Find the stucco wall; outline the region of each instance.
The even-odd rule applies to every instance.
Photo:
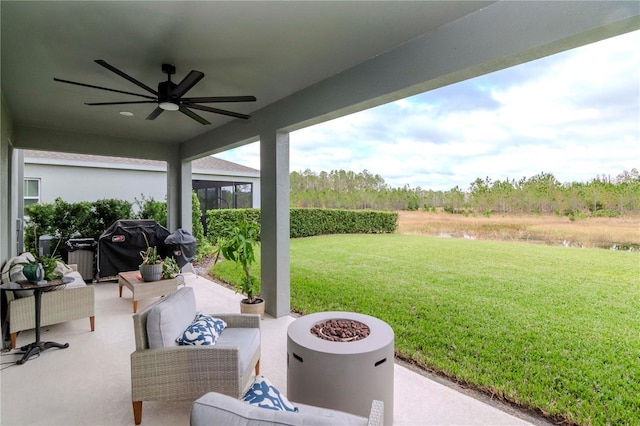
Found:
[[[142,193],[147,198],[152,197],[157,200],[164,200],[166,193],[166,173],[157,171],[147,171],[74,167],[55,165],[33,164],[25,163],[24,178],[40,178],[40,201],[48,203],[53,202],[58,196],[67,202],[92,201],[111,198],[132,201],[136,198],[140,199]]]

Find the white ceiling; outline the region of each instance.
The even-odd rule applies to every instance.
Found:
[[[201,96],[254,95],[259,100],[254,103],[208,104],[213,107],[249,114],[320,81],[484,7],[493,2],[315,2],[311,1],[291,2],[269,1],[249,2],[45,2],[1,1],[2,90],[15,125],[101,135],[153,142],[180,143],[234,119],[207,112],[195,111],[213,124],[204,126],[178,112],[165,112],[152,122],[144,119],[156,106],[152,104],[116,106],[85,106],[84,102],[106,102],[142,100],[136,97],[54,82],[54,77],[148,95],[138,87],[95,63],[95,59],[102,59],[154,89],[167,77],[161,71],[161,63],[172,63],[178,69],[173,81],[180,81],[192,68],[206,75],[187,95],[192,97]],[[129,118],[119,115],[119,111],[130,111],[135,115]]]
[[[279,129],[287,131],[466,79],[640,28],[640,1],[537,1],[533,2],[431,1],[178,1],[4,1],[0,2],[2,95],[12,120],[15,147],[166,160],[177,155],[186,160],[219,151]],[[141,88],[93,62],[101,59],[152,88],[166,79],[160,64],[171,63],[178,69],[173,81],[180,81],[191,69],[203,72],[206,76],[187,93],[188,97],[254,95],[258,102],[208,105],[254,116],[246,121],[206,112],[196,112],[213,124],[205,126],[178,112],[164,112],[154,121],[144,120],[156,105],[87,106],[83,103],[141,100],[132,96],[54,82],[53,77],[131,92],[146,94]],[[119,111],[132,111],[134,117],[123,117]]]

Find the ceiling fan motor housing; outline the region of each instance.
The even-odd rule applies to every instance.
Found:
[[[177,104],[179,103],[179,99],[175,96],[171,97],[170,95],[175,87],[178,85],[170,81],[165,81],[158,84],[158,103],[165,102],[171,102]]]

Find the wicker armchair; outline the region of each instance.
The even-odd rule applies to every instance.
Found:
[[[136,351],[131,354],[131,374],[132,400],[135,425],[141,424],[142,401],[165,401],[194,400],[209,392],[213,391],[239,398],[254,374],[259,374],[260,347],[259,342],[260,317],[256,315],[228,314],[211,314],[226,321],[227,326],[214,346],[172,346],[150,349],[147,331],[147,319],[153,307],[165,301],[169,296],[155,303],[142,312],[133,315]],[[252,328],[257,329],[257,347],[253,346],[243,354],[246,344],[241,342],[235,343],[224,335],[233,336],[233,329]],[[192,288],[184,287],[174,294],[193,290]],[[196,315],[195,305],[192,314]]]

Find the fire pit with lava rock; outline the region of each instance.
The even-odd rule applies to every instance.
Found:
[[[344,319],[332,319],[315,324],[309,331],[314,335],[322,339],[335,342],[350,342],[360,340],[366,338],[370,333],[369,327],[365,324],[359,321]]]
[[[367,417],[370,413],[372,400],[384,401],[384,424],[393,424],[394,384],[394,333],[389,325],[377,318],[363,314],[341,311],[343,312],[322,312],[306,315],[298,318],[289,325],[287,332],[287,395],[293,401],[309,405],[330,408]]]

